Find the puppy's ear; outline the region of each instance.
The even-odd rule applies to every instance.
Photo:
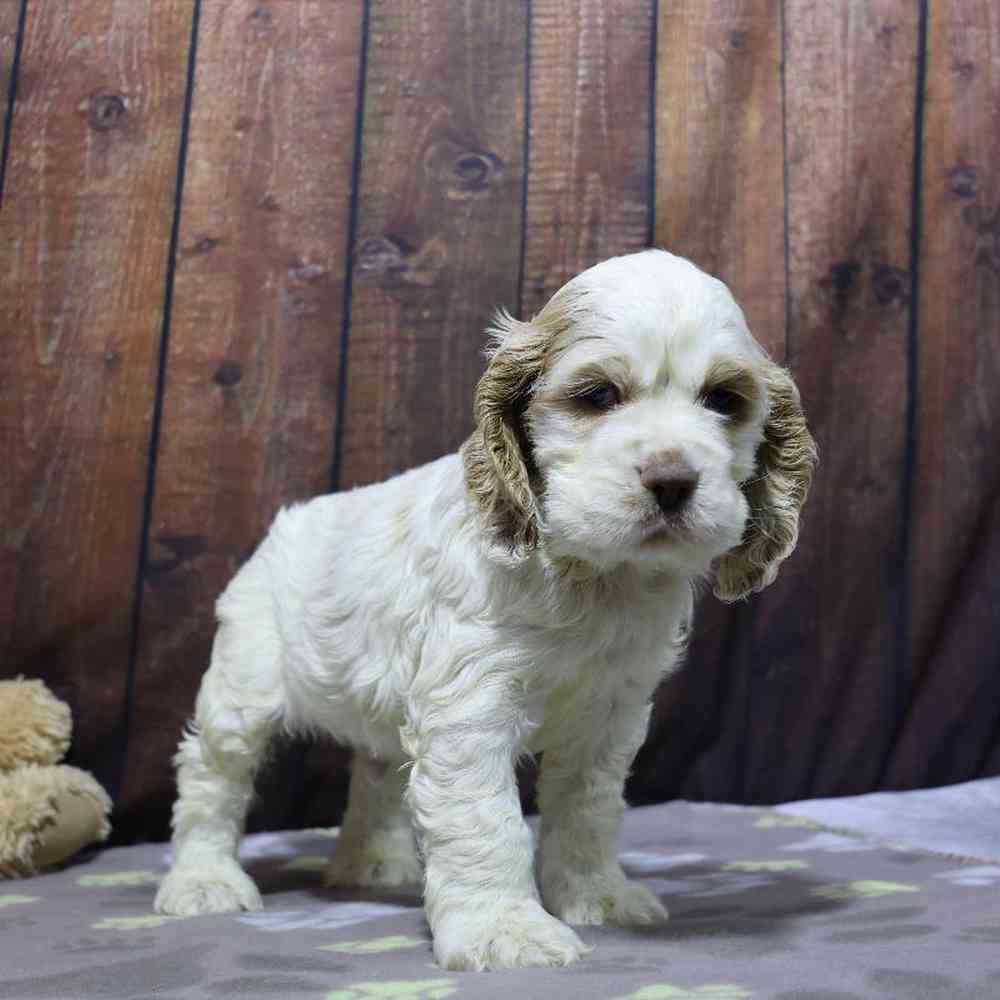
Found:
[[[549,337],[533,324],[516,321],[504,312],[499,312],[490,331],[495,343],[488,366],[478,384],[475,399],[476,429],[462,448],[466,482],[495,537],[518,556],[525,556],[536,547],[538,539],[538,513],[530,482],[530,447],[523,424],[523,416],[533,386],[543,371]]]
[[[764,437],[757,454],[757,468],[754,475],[743,487],[750,509],[748,524],[740,545],[725,555],[718,565],[714,594],[725,602],[735,601],[760,591],[774,581],[780,564],[794,549],[798,536],[800,511],[806,499],[817,460],[816,445],[808,430],[798,391],[789,373],[768,361],[764,372],[769,408]]]

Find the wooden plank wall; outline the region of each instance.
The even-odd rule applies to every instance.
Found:
[[[915,387],[921,402],[915,413],[912,498],[909,510],[911,618],[908,649],[910,697],[904,701],[901,732],[891,754],[885,782],[905,787],[948,781],[950,773],[995,773],[1000,766],[1000,680],[996,653],[997,619],[1000,602],[1000,467],[996,449],[1000,402],[1000,169],[1000,7],[989,0],[945,0],[930,5],[923,137],[922,255],[920,260],[921,324],[913,361]]]
[[[337,418],[361,38],[361,11],[353,0],[301,0],[263,5],[254,0],[203,0],[200,6],[197,53],[182,199],[154,490],[142,580],[142,601],[130,728],[143,737],[130,740],[120,806],[125,824],[140,832],[163,829],[172,778],[160,765],[173,751],[209,653],[206,614],[220,590],[252,550],[280,505],[327,491]],[[291,823],[299,785],[296,753],[286,753],[274,765],[259,821],[268,826]]]
[[[14,89],[16,74],[15,63],[18,59],[20,46],[23,41],[23,15],[25,11],[23,0],[0,0],[0,120],[4,120],[4,131],[0,138],[0,179],[0,191],[2,191],[2,171],[6,161],[7,145],[7,137],[9,126],[7,119],[13,107]]]
[[[0,607],[4,673],[41,675],[72,705],[76,727],[72,758],[92,769],[103,783],[117,789],[122,761],[129,659],[134,635],[135,582],[140,551],[158,376],[193,13],[188,0],[132,0],[127,4],[27,4],[0,222],[0,326],[7,343],[0,366],[0,436],[4,487],[0,499]]]
[[[77,727],[70,760],[93,770],[115,795],[119,840],[165,836],[171,793],[170,757],[209,655],[213,599],[285,502],[378,479],[453,449],[468,432],[486,321],[496,304],[531,315],[566,278],[601,258],[656,243],[685,254],[732,285],[760,341],[796,373],[823,456],[799,549],[769,592],[735,609],[704,602],[686,670],[659,692],[650,739],[635,766],[633,800],[687,797],[756,802],[950,782],[1000,772],[997,560],[1000,556],[1000,369],[1000,14],[991,0],[888,0],[820,5],[799,0],[414,0],[131,0],[126,4],[0,0],[0,198],[0,546],[0,673],[42,675],[73,706]],[[286,745],[263,778],[256,828],[337,822],[344,803],[347,756],[339,747]]]

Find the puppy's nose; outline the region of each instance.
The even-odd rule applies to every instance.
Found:
[[[663,513],[668,515],[677,513],[684,507],[697,488],[699,476],[696,470],[679,454],[667,453],[653,457],[640,471],[640,482],[654,494],[657,503]]]

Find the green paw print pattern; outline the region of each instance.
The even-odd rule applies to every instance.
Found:
[[[328,863],[328,859],[324,856],[308,855],[304,855],[293,859],[282,865],[282,870],[289,871],[296,871],[315,872],[322,871]]]
[[[318,947],[323,950],[347,954],[376,954],[396,950],[407,949],[428,944],[424,939],[402,935],[394,935],[374,939],[346,941]]]
[[[405,981],[366,982],[352,984],[344,989],[335,990],[327,994],[325,1000],[441,1000],[458,992],[453,979],[431,979],[433,980]]]
[[[724,870],[744,872],[776,872],[792,870],[800,870],[808,868],[807,863],[798,860],[768,861],[733,861],[724,865]]]
[[[755,822],[754,826],[761,829],[778,828],[805,828],[818,829],[818,825],[805,818],[775,813],[769,813],[761,817]]]
[[[812,891],[813,895],[823,898],[834,900],[853,900],[875,898],[898,893],[920,892],[920,886],[883,881],[871,880],[864,880],[842,883],[833,883],[816,887]]]
[[[679,987],[664,982],[643,987],[619,1000],[748,1000],[753,996],[752,992],[739,985],[729,983],[711,984],[695,987]]]
[[[0,909],[14,905],[31,903],[38,901],[39,897],[15,894],[0,894]]]
[[[158,876],[152,870],[137,870],[109,873],[84,875],[77,879],[77,885],[87,888],[126,887],[156,884],[159,880]]]
[[[146,915],[125,917],[107,917],[92,925],[92,929],[103,930],[133,930],[153,928],[161,926],[167,923],[185,919],[185,917],[150,914]]]

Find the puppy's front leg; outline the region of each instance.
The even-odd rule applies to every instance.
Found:
[[[548,909],[571,925],[594,924],[643,925],[666,921],[667,910],[643,884],[627,879],[618,861],[618,839],[625,806],[622,791],[628,769],[645,736],[650,705],[637,689],[619,693],[594,712],[597,717],[580,721],[565,730],[572,733],[560,745],[544,750],[538,793],[542,822],[540,869],[543,898]]]
[[[437,704],[412,712],[402,738],[414,761],[408,791],[409,804],[425,857],[425,908],[434,939],[434,955],[441,966],[454,971],[568,965],[587,950],[573,931],[542,909],[533,875],[533,837],[522,816],[514,769],[519,723],[516,710],[510,703],[499,705],[478,691],[444,706]]]

